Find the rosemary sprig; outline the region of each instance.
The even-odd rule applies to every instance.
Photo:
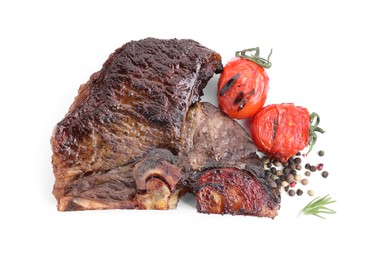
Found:
[[[336,201],[331,198],[329,194],[323,197],[318,197],[314,199],[303,208],[300,212],[300,214],[309,215],[313,215],[324,219],[326,218],[322,216],[319,214],[325,213],[329,214],[333,214],[337,213],[333,210],[326,207],[329,204],[336,202]]]

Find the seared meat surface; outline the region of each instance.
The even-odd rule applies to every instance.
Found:
[[[280,201],[280,196],[278,190],[269,186],[269,181],[265,179],[262,162],[256,153],[257,149],[248,133],[243,129],[241,125],[224,114],[219,109],[208,103],[201,102],[193,105],[189,110],[187,114],[186,126],[182,140],[182,147],[179,154],[180,162],[179,166],[183,173],[181,184],[195,194],[198,204],[198,210],[203,213],[238,214],[272,217],[276,216]]]
[[[94,173],[104,173],[118,167],[132,163],[143,157],[151,150],[155,148],[165,148],[176,154],[179,149],[179,142],[180,134],[188,107],[199,100],[203,89],[216,70],[222,68],[220,55],[192,40],[161,40],[149,38],[143,40],[130,42],[117,49],[107,60],[100,71],[93,74],[87,83],[81,85],[78,95],[64,119],[58,123],[51,139],[53,153],[52,162],[56,179],[54,193],[60,204],[66,185],[84,175],[90,175]]]
[[[78,94],[64,119],[56,125],[51,139],[53,168],[56,179],[53,192],[58,202],[58,209],[62,211],[92,209],[168,209],[176,207],[179,197],[189,191],[193,192],[197,197],[199,211],[209,213],[221,213],[244,214],[275,217],[275,214],[262,214],[261,208],[272,210],[277,208],[279,200],[278,193],[271,190],[264,178],[260,161],[256,154],[256,149],[247,133],[234,121],[222,114],[218,109],[207,103],[192,104],[198,102],[209,79],[223,68],[220,55],[192,40],[163,40],[148,38],[143,40],[130,42],[117,49],[107,60],[100,71],[93,74],[87,83],[81,85]],[[236,169],[232,178],[222,174],[219,183],[226,183],[223,179],[230,178],[237,183],[247,181],[248,185],[238,186],[237,195],[255,191],[261,195],[255,196],[259,202],[255,205],[253,200],[237,202],[237,207],[231,208],[225,204],[232,195],[232,187],[215,190],[206,187],[211,168],[216,175],[220,169],[225,173],[230,169]],[[206,206],[213,197],[201,196],[206,190],[215,197],[217,191],[224,202],[219,212]]]

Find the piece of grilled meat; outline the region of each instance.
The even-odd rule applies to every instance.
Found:
[[[276,216],[280,201],[279,191],[275,188],[270,188],[269,181],[265,178],[263,164],[256,153],[257,149],[248,133],[243,129],[241,125],[224,114],[219,109],[208,103],[200,102],[192,106],[188,112],[184,134],[181,140],[182,144],[179,156],[179,167],[184,174],[181,181],[181,185],[196,195],[199,212],[209,213],[253,215],[257,216],[272,217]]]
[[[221,58],[219,54],[192,40],[163,40],[149,38],[139,41],[132,41],[124,45],[111,54],[100,71],[93,74],[87,83],[81,85],[78,95],[65,117],[55,128],[51,141],[53,153],[52,162],[56,179],[53,192],[58,201],[58,210],[105,208],[145,208],[137,204],[135,194],[145,194],[146,188],[135,184],[130,175],[130,167],[146,159],[149,152],[155,149],[165,149],[176,155],[179,149],[180,136],[188,107],[199,100],[203,89],[216,70],[222,70]],[[162,169],[157,171],[158,165],[154,165],[150,170],[157,186],[158,180],[162,182],[163,189],[172,187]],[[93,178],[93,190],[97,185],[97,193],[85,196],[83,192],[89,184],[82,184],[81,194],[73,185],[87,178]],[[109,176],[117,170],[119,179],[114,180]],[[127,194],[121,197],[115,196],[115,191]],[[180,177],[181,172],[169,174],[173,176],[178,175],[175,179]],[[113,184],[105,183],[105,179],[110,180]]]
[[[239,124],[208,103],[197,103],[207,82],[216,71],[220,71],[222,67],[220,55],[192,40],[161,40],[149,38],[143,40],[130,42],[115,51],[104,64],[102,69],[91,76],[89,81],[80,87],[79,93],[64,119],[57,124],[51,139],[53,153],[52,162],[56,180],[53,192],[58,202],[58,209],[62,211],[92,209],[168,209],[176,207],[179,197],[186,192],[193,192],[197,198],[199,211],[207,213],[228,213],[275,217],[279,203],[279,195],[277,190],[270,188],[268,182],[264,179],[262,165],[256,153],[256,149],[250,137]]]

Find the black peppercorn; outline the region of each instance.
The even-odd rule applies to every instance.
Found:
[[[302,161],[301,158],[297,157],[295,158],[294,159],[294,163],[298,165],[299,163],[300,165]]]
[[[315,172],[317,169],[317,167],[315,166],[310,166],[310,170],[311,172]]]
[[[321,174],[323,178],[327,178],[328,176],[328,172],[327,171],[323,171]]]

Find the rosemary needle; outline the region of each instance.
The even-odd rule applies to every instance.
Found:
[[[328,214],[332,214],[336,213],[335,211],[326,207],[329,204],[336,202],[337,201],[332,200],[332,199],[329,194],[323,197],[318,197],[314,199],[303,208],[300,212],[300,214],[309,215],[313,215],[324,219],[326,218],[320,215],[321,214],[325,213]]]

